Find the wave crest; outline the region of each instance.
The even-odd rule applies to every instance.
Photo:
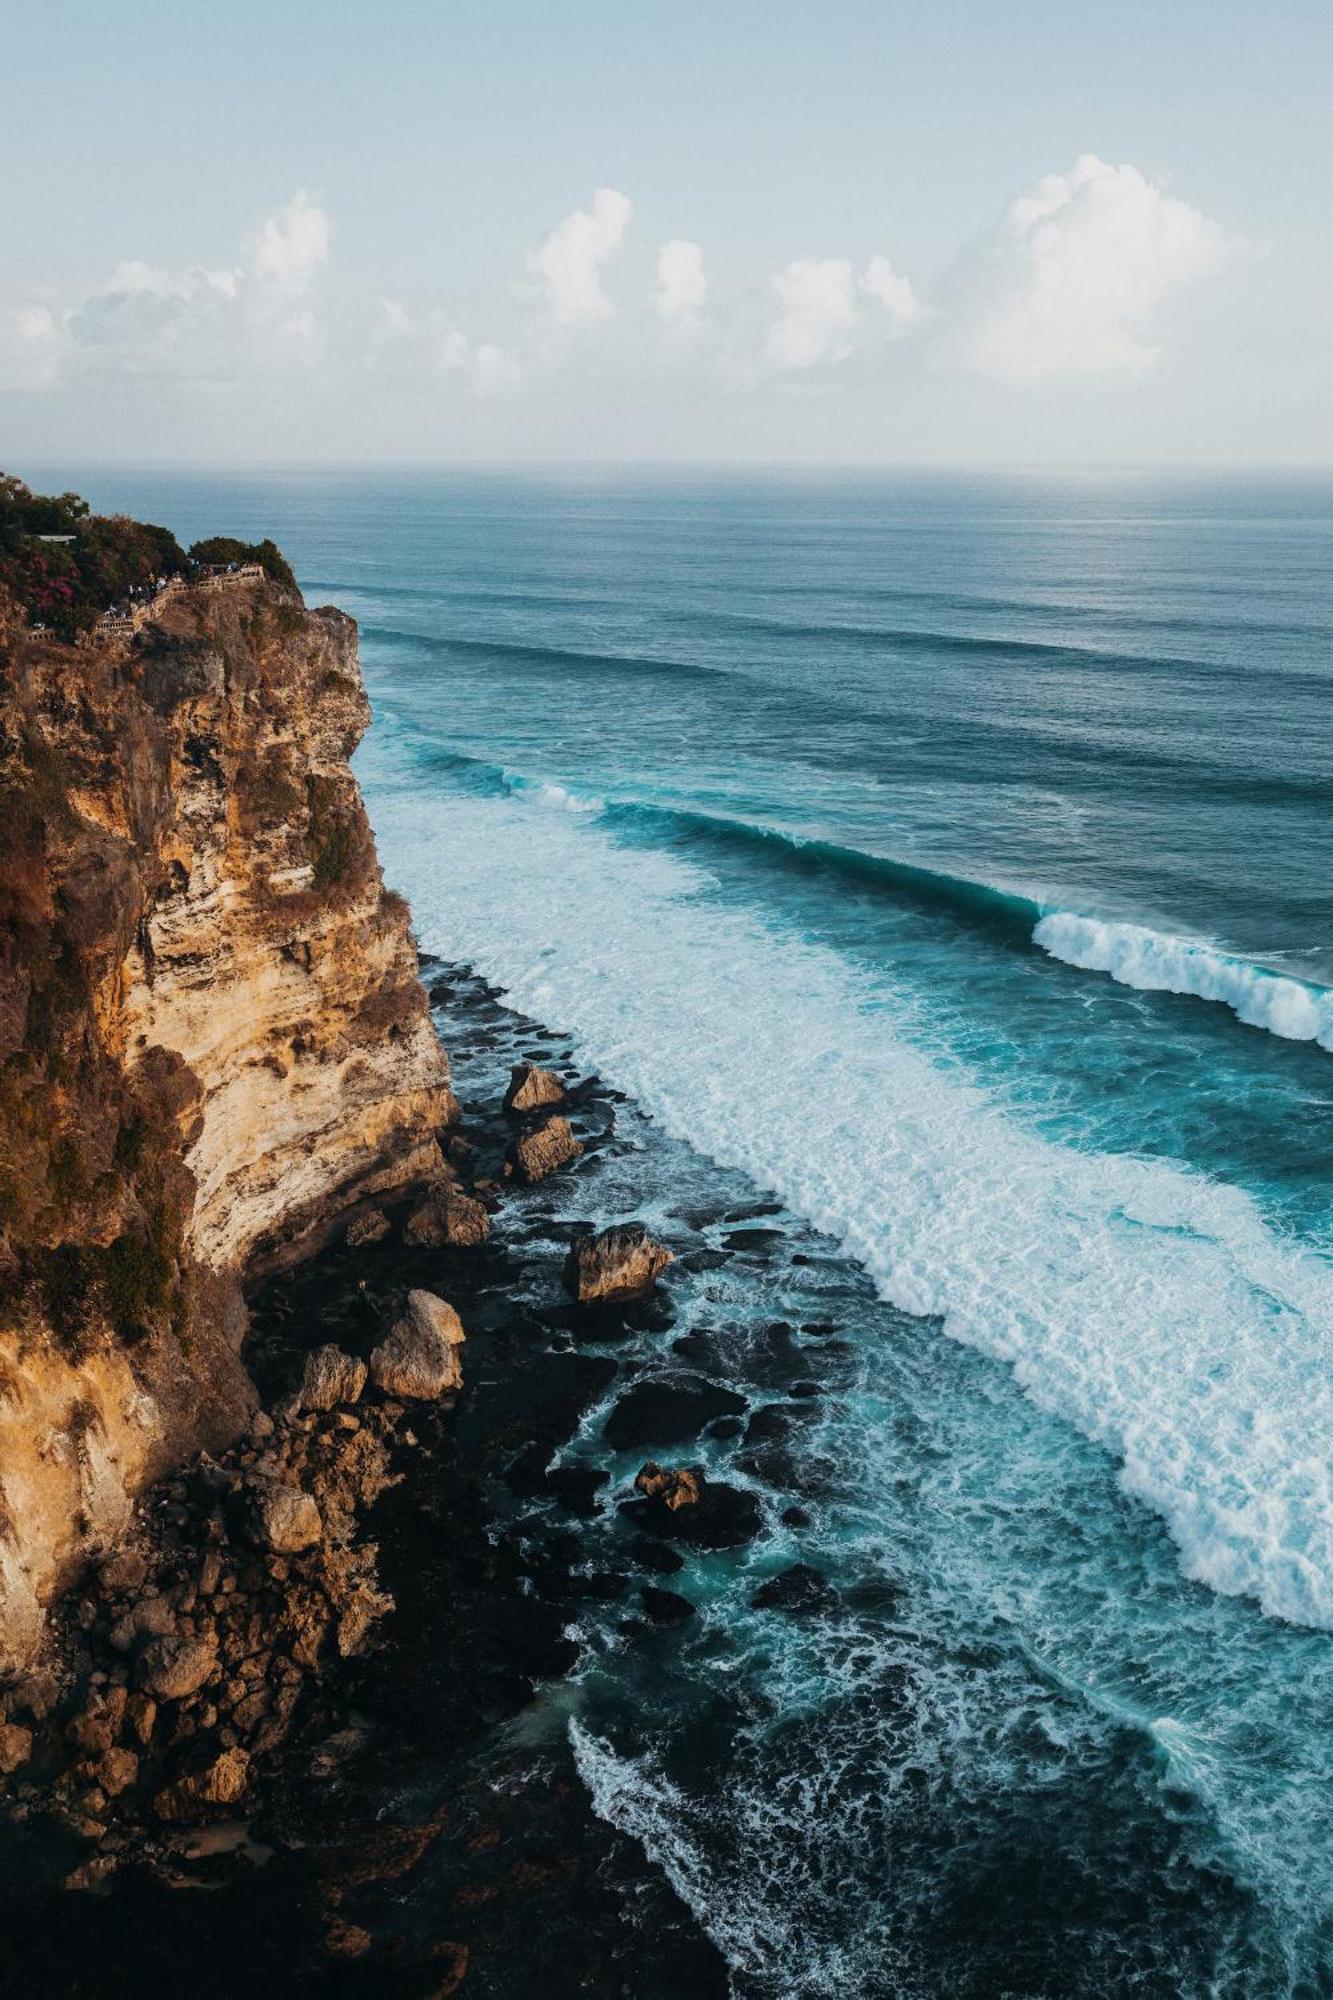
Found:
[[[1290,1040],[1309,1041],[1333,1052],[1333,991],[1267,970],[1252,962],[1201,944],[1128,923],[1105,921],[1068,912],[1054,912],[1041,918],[1032,932],[1033,941],[1053,957],[1079,969],[1105,972],[1119,983],[1135,989],[1187,995],[1226,1005],[1241,1022]]]

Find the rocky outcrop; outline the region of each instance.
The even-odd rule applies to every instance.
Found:
[[[615,1225],[598,1233],[576,1239],[569,1250],[564,1272],[564,1284],[580,1304],[591,1304],[628,1299],[647,1292],[672,1260],[671,1252],[653,1239],[641,1223]]]
[[[558,1076],[551,1071],[525,1061],[513,1067],[503,1106],[506,1113],[523,1115],[564,1103],[566,1096],[565,1087]]]
[[[440,1134],[457,1116],[446,1063],[430,1025],[403,902],[385,891],[348,757],[369,720],[352,621],[333,609],[308,611],[295,592],[260,576],[218,589],[182,587],[135,636],[69,645],[22,625],[11,602],[0,600],[0,1670],[32,1653],[50,1596],[87,1556],[122,1534],[137,1489],[190,1449],[219,1449],[247,1421],[255,1399],[239,1357],[245,1325],[243,1286],[376,1212],[375,1203],[441,1176]]]
[[[542,1179],[578,1158],[583,1150],[566,1118],[556,1115],[517,1135],[510,1152],[510,1166],[520,1180],[530,1184]]]
[[[461,1347],[466,1337],[455,1309],[428,1291],[418,1289],[409,1292],[406,1315],[395,1324],[385,1342],[373,1350],[370,1359],[370,1378],[385,1395],[397,1398],[433,1400],[462,1388]]]

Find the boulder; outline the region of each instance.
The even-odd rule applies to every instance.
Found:
[[[620,1397],[607,1418],[603,1437],[612,1451],[654,1445],[679,1445],[698,1436],[715,1417],[737,1416],[746,1409],[744,1397],[695,1375],[680,1379],[637,1382]]]
[[[635,1479],[636,1491],[648,1498],[659,1500],[671,1512],[699,1504],[706,1480],[701,1468],[664,1468],[650,1460],[640,1470]]]
[[[691,1601],[679,1593],[653,1585],[642,1585],[640,1594],[645,1613],[653,1623],[666,1626],[682,1624],[695,1615],[695,1607]]]
[[[549,1070],[525,1061],[513,1066],[510,1083],[504,1101],[504,1112],[512,1114],[526,1114],[563,1103],[566,1097],[565,1087],[559,1077]]]
[[[615,1225],[596,1234],[578,1238],[571,1245],[564,1269],[564,1284],[581,1305],[636,1297],[650,1290],[660,1274],[672,1260],[672,1253],[652,1238],[640,1223]]]
[[[807,1615],[831,1608],[837,1604],[837,1594],[818,1570],[808,1565],[798,1563],[772,1577],[755,1592],[750,1601],[755,1609],[780,1609],[794,1615]]]
[[[33,1744],[32,1732],[28,1729],[9,1722],[0,1722],[0,1776],[10,1776],[26,1765],[31,1756]]]
[[[154,1809],[159,1818],[166,1820],[189,1820],[201,1809],[220,1806],[233,1806],[243,1798],[249,1783],[250,1756],[243,1748],[235,1747],[224,1751],[201,1770],[181,1778],[158,1793],[154,1800]]]
[[[466,1336],[454,1308],[425,1290],[414,1290],[408,1294],[407,1315],[395,1324],[386,1340],[372,1352],[370,1363],[371,1379],[384,1394],[399,1398],[432,1400],[461,1389],[463,1377],[459,1350]]]
[[[313,1498],[299,1487],[286,1484],[276,1479],[260,1476],[253,1480],[247,1493],[247,1529],[252,1541],[275,1556],[296,1554],[317,1544],[323,1537],[323,1524],[319,1509]]]
[[[510,1150],[510,1164],[518,1177],[527,1183],[535,1183],[579,1157],[583,1150],[566,1118],[553,1115],[532,1129],[519,1135]]]
[[[390,1223],[379,1209],[370,1209],[354,1217],[347,1226],[344,1239],[349,1248],[366,1247],[382,1240],[390,1232]]]
[[[707,1480],[700,1468],[664,1468],[650,1463],[642,1469],[635,1484],[642,1497],[620,1503],[620,1513],[644,1535],[711,1549],[739,1546],[755,1537],[763,1524],[758,1498],[753,1491]]]
[[[358,1402],[364,1388],[367,1376],[366,1364],[358,1358],[348,1355],[333,1344],[326,1344],[310,1352],[306,1358],[299,1396],[300,1406],[306,1411],[328,1411],[342,1404]]]
[[[198,1692],[211,1677],[217,1664],[216,1646],[212,1640],[181,1635],[169,1635],[153,1639],[145,1648],[138,1664],[139,1687],[157,1700],[184,1700]]]
[[[117,1798],[136,1783],[139,1775],[139,1759],[131,1750],[121,1747],[111,1747],[98,1759],[90,1776],[108,1798]]]
[[[445,1246],[473,1247],[485,1241],[492,1230],[490,1215],[483,1204],[472,1197],[453,1191],[430,1196],[415,1207],[403,1226],[403,1241],[414,1247],[436,1248]]]

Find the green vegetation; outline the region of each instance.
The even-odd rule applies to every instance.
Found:
[[[272,580],[292,590],[297,588],[295,578],[288,563],[271,539],[251,544],[227,536],[216,536],[193,543],[189,552],[192,561],[205,566],[225,566],[258,563]]]
[[[87,503],[75,494],[35,495],[19,480],[0,473],[0,584],[11,592],[31,622],[45,625],[67,640],[90,627],[101,612],[126,599],[132,591],[150,589],[159,576],[188,573],[188,560],[170,530],[121,517],[92,516]],[[69,537],[60,541],[42,541],[43,536]]]
[[[128,601],[134,592],[150,592],[160,577],[192,575],[199,567],[258,563],[269,578],[288,589],[297,589],[292,571],[271,538],[254,544],[223,536],[197,541],[187,555],[168,529],[118,516],[95,516],[78,494],[39,495],[13,476],[0,474],[0,585],[14,596],[29,621],[70,640],[91,627],[102,612]],[[278,629],[296,630],[293,622]]]

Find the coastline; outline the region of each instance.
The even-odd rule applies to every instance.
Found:
[[[572,1307],[555,1290],[542,1317],[523,1300],[534,1288],[523,1244],[546,1232],[523,1215],[558,1198],[562,1174],[517,1194],[516,1228],[468,1248],[405,1246],[400,1222],[380,1244],[331,1248],[267,1281],[253,1296],[246,1358],[267,1413],[288,1409],[306,1352],[324,1342],[363,1351],[404,1287],[429,1286],[456,1306],[468,1334],[459,1398],[392,1406],[383,1426],[393,1481],[366,1510],[380,1587],[395,1603],[363,1653],[323,1659],[303,1682],[287,1731],[253,1762],[242,1802],[199,1806],[156,1826],[151,1809],[109,1801],[99,1820],[69,1793],[66,1729],[90,1699],[85,1627],[106,1617],[92,1581],[71,1599],[60,1643],[65,1665],[29,1766],[10,1779],[0,1908],[7,1993],[165,1993],[186,1977],[195,1991],[232,1995],[247,1983],[281,1982],[299,1991],[505,1994],[519,1991],[725,1994],[724,1963],[639,1845],[598,1819],[576,1769],[566,1726],[579,1647],[567,1633],[588,1595],[617,1595],[631,1614],[650,1572],[591,1576],[577,1526],[595,1510],[595,1477],[547,1481],[543,1469],[617,1371],[615,1361],[571,1339]],[[482,1100],[465,1095],[463,1133],[477,1165],[496,1169],[515,1129],[499,1107],[512,1059],[547,1056],[561,1038],[508,1009],[480,979],[426,959],[421,970],[437,1008],[446,991],[452,1056],[491,1087]],[[617,1095],[585,1079],[569,1109],[590,1169],[614,1133]],[[188,1511],[201,1472],[196,1462],[142,1496],[139,1520]],[[595,1311],[594,1346],[615,1338],[614,1322],[669,1324],[670,1307],[662,1297]],[[638,1615],[639,1637],[653,1644],[653,1624]]]

